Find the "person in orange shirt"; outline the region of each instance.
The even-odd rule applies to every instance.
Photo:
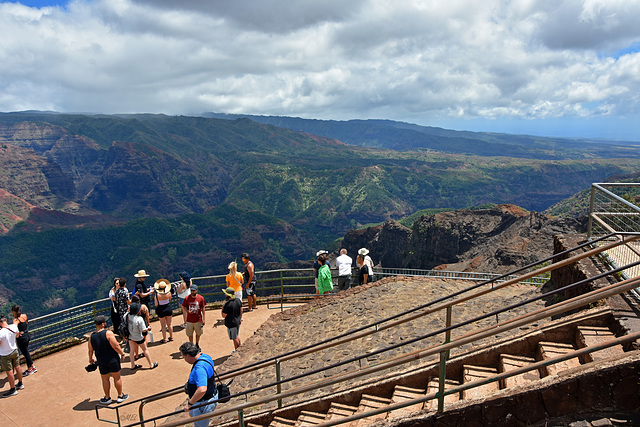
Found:
[[[228,268],[230,272],[227,274],[226,279],[227,287],[233,288],[237,299],[242,301],[242,294],[243,278],[242,274],[237,271],[237,263],[234,261],[229,264]]]

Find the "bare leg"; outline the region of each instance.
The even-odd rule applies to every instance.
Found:
[[[165,317],[161,317],[159,320],[160,322],[163,339],[163,342],[166,341],[166,319]]]
[[[137,354],[138,348],[138,344],[132,340],[129,341],[130,349],[130,353],[129,353],[131,365],[131,369],[135,369],[135,357]]]
[[[122,396],[123,394],[122,382],[120,372],[113,372],[115,373],[111,373],[111,376],[114,380],[114,384],[118,394],[118,396]]]
[[[104,393],[105,398],[110,398],[110,376],[112,376],[108,373],[106,374],[101,374],[102,385]]]
[[[22,372],[22,368],[18,365],[15,369],[16,369],[17,379],[18,377],[18,382],[22,382],[23,378]]]
[[[144,343],[139,345],[145,357],[149,364],[150,369],[153,365],[153,363],[150,356],[150,353],[147,347],[146,343]]]
[[[172,316],[169,316],[165,318],[168,331],[169,331],[169,338],[172,339],[173,339],[172,319]]]
[[[236,349],[241,345],[241,341],[240,338],[235,338],[234,340],[233,338],[234,348]]]
[[[7,377],[9,382],[10,388],[10,389],[14,389],[15,387],[15,379],[14,374],[12,370],[8,370],[10,371],[7,371]]]

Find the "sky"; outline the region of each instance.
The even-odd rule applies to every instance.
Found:
[[[585,137],[640,141],[640,0],[241,0],[134,0],[0,1],[0,111],[47,110],[62,112],[113,113],[161,113],[173,115],[196,115],[206,112],[290,116],[320,119],[388,119],[452,129],[572,137]]]

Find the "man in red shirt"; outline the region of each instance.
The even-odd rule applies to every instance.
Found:
[[[198,294],[198,286],[193,284],[190,287],[190,295],[185,298],[182,304],[182,310],[186,315],[186,333],[190,342],[193,343],[193,337],[194,331],[196,336],[196,346],[200,351],[199,341],[202,334],[205,323],[205,300],[203,296]]]

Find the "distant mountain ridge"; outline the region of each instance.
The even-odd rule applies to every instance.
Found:
[[[262,123],[337,139],[351,145],[383,148],[402,151],[433,151],[485,156],[500,156],[542,159],[575,159],[627,157],[634,158],[640,157],[640,142],[613,141],[579,138],[556,138],[482,132],[458,131],[389,120],[352,120],[344,121],[309,119],[281,116],[267,116],[212,113],[203,113],[204,117],[232,120],[246,118]]]

